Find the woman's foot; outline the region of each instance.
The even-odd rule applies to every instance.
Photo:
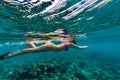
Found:
[[[7,58],[8,54],[12,53],[11,52],[7,52],[7,53],[0,55],[0,60],[4,60],[3,59]]]

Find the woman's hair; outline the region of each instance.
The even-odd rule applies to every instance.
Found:
[[[74,38],[72,42],[75,44],[76,44],[76,40]]]

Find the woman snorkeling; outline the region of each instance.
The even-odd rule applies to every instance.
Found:
[[[57,45],[56,44],[51,41],[53,40],[47,40],[46,39],[45,44],[42,45],[37,47],[34,43],[38,42],[36,41],[37,42],[29,40],[27,43],[29,47],[29,48],[16,52],[11,53],[7,53],[0,56],[0,60],[6,59],[12,57],[16,56],[30,53],[45,52],[50,51],[59,52],[65,50],[66,51],[70,48],[74,48],[83,49],[89,47],[87,46],[78,46],[75,44],[75,40],[72,36],[64,35],[64,37],[59,37],[55,40],[58,41],[62,42],[61,43]]]

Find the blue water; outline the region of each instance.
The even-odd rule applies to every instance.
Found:
[[[10,76],[18,76],[16,72],[16,75],[14,71],[16,68],[19,73],[22,69],[23,71],[24,66],[36,64],[45,64],[45,65],[49,64],[56,66],[56,65],[61,67],[60,70],[58,68],[58,74],[60,73],[61,75],[57,75],[57,74],[51,72],[51,74],[55,74],[58,78],[56,79],[52,75],[51,80],[104,80],[119,80],[120,78],[120,63],[120,53],[120,18],[120,0],[58,0],[58,2],[51,4],[44,4],[36,6],[25,6],[21,4],[15,4],[3,5],[4,1],[0,1],[0,54],[3,54],[7,52],[15,52],[24,49],[28,47],[25,42],[24,34],[27,32],[50,32],[55,30],[58,28],[66,28],[69,34],[74,35],[76,36],[77,44],[78,45],[86,45],[90,46],[86,49],[81,50],[75,49],[70,49],[67,51],[57,52],[59,53],[53,52],[44,52],[36,54],[31,54],[23,55],[15,57],[0,61],[0,80],[19,80],[19,79]],[[71,72],[65,73],[61,74],[60,71],[65,65],[66,67],[68,62],[70,64],[75,67],[72,67],[68,66],[68,69],[71,69]],[[26,80],[50,80],[44,76],[40,79],[41,78],[28,78],[27,76]],[[78,36],[82,33],[86,33],[86,35],[81,37],[82,36]],[[25,80],[22,75],[21,77],[17,77],[21,80]],[[65,76],[67,75],[70,78],[66,77],[61,78],[61,76]],[[84,65],[82,66],[84,67],[79,66],[78,64]],[[71,74],[73,78],[70,76]],[[79,73],[79,75],[76,74]],[[45,79],[42,78],[45,77]]]

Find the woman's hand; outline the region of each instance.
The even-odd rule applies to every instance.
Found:
[[[87,46],[77,46],[82,49],[87,48],[89,47]]]
[[[77,46],[77,45],[73,43],[69,46],[76,48],[83,49],[89,47],[87,46]]]

